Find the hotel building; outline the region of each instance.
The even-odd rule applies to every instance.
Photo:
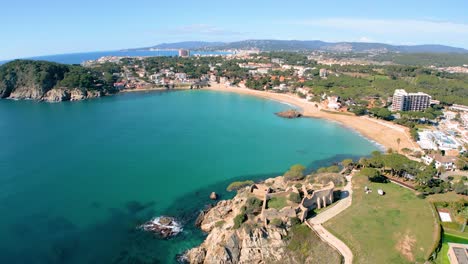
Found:
[[[393,96],[392,103],[392,111],[422,111],[426,109],[430,106],[431,97],[427,94],[421,92],[415,93],[408,93],[402,89],[396,89]]]

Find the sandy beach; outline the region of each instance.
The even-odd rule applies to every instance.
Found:
[[[408,128],[394,124],[390,122],[365,117],[361,117],[329,112],[320,111],[315,102],[309,102],[296,96],[288,94],[281,94],[235,87],[228,87],[218,84],[213,84],[204,90],[209,90],[225,92],[230,92],[254,96],[279,101],[293,105],[302,109],[304,117],[321,118],[337,122],[358,132],[367,138],[374,141],[388,149],[391,148],[395,150],[399,148],[419,149],[418,145],[411,139]],[[400,138],[400,144],[396,143],[398,138]]]

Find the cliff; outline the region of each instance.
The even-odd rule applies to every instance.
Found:
[[[341,263],[341,255],[325,243],[305,225],[292,218],[283,218],[265,222],[260,212],[264,202],[255,197],[251,187],[247,187],[238,191],[237,195],[233,199],[218,202],[214,207],[201,213],[197,222],[200,228],[209,234],[201,245],[186,252],[183,257],[184,262],[201,264],[224,263]],[[284,183],[281,177],[277,177],[275,182]]]
[[[113,92],[112,84],[102,79],[102,73],[76,65],[67,65],[43,61],[21,60],[16,60],[0,66],[0,98],[41,100],[49,102],[55,102],[71,100],[81,100],[89,98],[99,97],[107,94]]]

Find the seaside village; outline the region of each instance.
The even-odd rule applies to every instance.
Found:
[[[341,113],[345,114],[355,107],[357,99],[350,99],[342,100],[339,96],[332,94],[314,94],[311,88],[305,87],[297,87],[297,85],[313,79],[326,79],[332,75],[339,76],[327,66],[336,65],[367,65],[362,61],[356,61],[352,58],[338,60],[325,57],[320,54],[313,53],[307,58],[316,62],[315,66],[309,66],[303,62],[298,65],[288,63],[282,58],[269,58],[267,63],[258,61],[259,50],[237,50],[223,57],[223,61],[234,61],[239,62],[234,66],[249,74],[244,78],[224,76],[220,70],[222,62],[207,65],[208,71],[196,78],[191,78],[187,72],[176,71],[173,67],[161,69],[157,72],[148,71],[142,63],[121,63],[125,57],[103,57],[95,61],[87,61],[83,65],[90,66],[111,62],[123,64],[122,73],[113,73],[121,79],[113,85],[123,91],[132,91],[158,89],[192,89],[215,85],[223,87],[249,88],[259,90],[267,90],[273,93],[287,93],[298,97],[305,102],[309,102],[322,111]],[[427,94],[420,92],[407,92],[402,89],[395,89],[393,97],[387,98],[379,98],[373,97],[365,98],[370,102],[368,108],[379,105],[387,105],[391,113],[386,119],[398,124],[399,120],[408,119],[419,125],[417,131],[412,129],[411,133],[418,146],[413,149],[404,149],[404,154],[427,164],[434,163],[437,169],[448,171],[457,171],[457,163],[459,155],[465,153],[468,142],[468,106],[454,104],[450,106],[441,107],[440,114],[431,118],[421,115],[406,116],[406,113],[422,112],[434,105],[438,105],[439,101]],[[443,71],[447,71],[463,73],[468,69],[468,65],[464,65],[461,70],[431,67]],[[191,58],[191,51],[180,49],[177,54],[182,58]],[[272,85],[270,89],[266,89],[265,78]],[[368,111],[369,116],[379,118],[378,114]],[[145,59],[145,57],[133,57],[137,62]],[[280,74],[289,72],[287,76]],[[192,57],[201,57],[199,54]],[[204,55],[208,57],[215,55]]]

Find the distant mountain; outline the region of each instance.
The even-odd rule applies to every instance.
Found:
[[[183,49],[206,50],[250,49],[258,49],[264,51],[318,51],[341,52],[378,52],[382,53],[389,52],[414,53],[468,53],[466,49],[442,45],[394,45],[379,43],[349,42],[327,42],[316,40],[305,41],[295,40],[246,40],[234,42],[210,42],[192,41],[173,43],[164,43],[151,47],[142,48],[138,50],[161,49]]]
[[[203,49],[207,47],[221,46],[226,44],[228,43],[220,42],[213,42],[193,41],[184,41],[186,42],[167,43],[163,43],[150,47],[131,49],[132,50],[140,50],[159,49],[163,49],[161,50],[170,49],[192,49],[194,50],[199,49]]]

